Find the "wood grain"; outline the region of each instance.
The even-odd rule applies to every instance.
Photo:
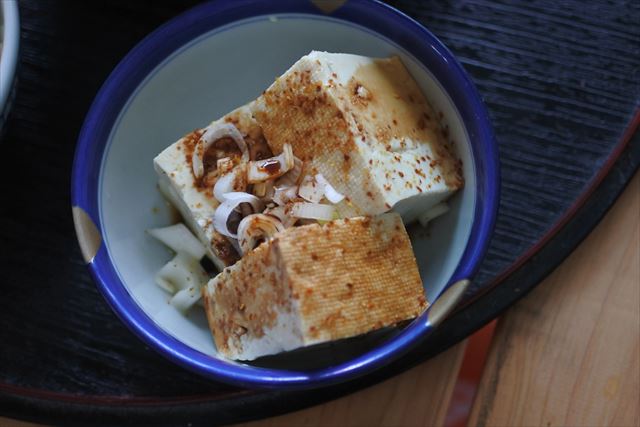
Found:
[[[636,175],[623,195],[605,218],[572,255],[542,284],[501,318],[470,419],[470,426],[615,426],[640,425],[640,173]]]
[[[332,425],[347,426],[427,426],[443,424],[451,394],[453,390],[466,344],[466,340],[430,360],[396,377],[349,396],[304,410],[285,415],[264,420],[240,425],[238,427],[302,426],[306,427]]]

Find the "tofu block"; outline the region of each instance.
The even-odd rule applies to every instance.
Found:
[[[214,230],[212,220],[215,209],[219,204],[213,195],[213,185],[209,185],[205,179],[196,179],[192,170],[192,156],[195,145],[202,134],[202,130],[197,130],[188,134],[161,152],[154,160],[154,167],[158,176],[159,188],[168,199],[180,212],[186,224],[203,243],[207,250],[207,254],[219,269],[232,264],[239,259],[236,249],[227,238]],[[251,105],[247,104],[231,112],[218,120],[222,122],[232,122],[243,135],[252,154],[262,150],[269,151],[259,126],[252,116]]]
[[[286,229],[247,254],[236,264],[227,268],[209,282],[203,290],[204,302],[208,320],[219,354],[231,359],[252,360],[258,357],[329,341],[355,336],[419,316],[428,306],[410,242],[400,216],[394,212],[374,217],[362,217],[332,221],[324,225],[313,224]]]
[[[380,214],[393,208],[401,214],[406,223],[413,221],[417,215],[449,197],[464,184],[461,163],[446,139],[436,114],[399,58],[378,59],[348,54],[336,54],[314,51],[299,60],[267,89],[252,106],[253,114],[273,152],[279,154],[285,142],[291,144],[295,155],[311,163],[308,173],[320,173],[340,192],[349,198],[339,206],[343,216]]]

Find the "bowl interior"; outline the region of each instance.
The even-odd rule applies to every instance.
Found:
[[[148,316],[162,329],[194,349],[215,357],[216,351],[202,310],[196,307],[185,318],[166,303],[170,296],[154,284],[154,274],[172,257],[169,252],[145,233],[145,229],[168,225],[175,220],[170,209],[157,190],[152,160],[160,151],[186,133],[255,98],[295,61],[311,50],[351,53],[379,57],[399,55],[436,110],[442,113],[463,164],[466,186],[450,201],[451,211],[424,229],[416,225],[409,229],[420,271],[429,300],[433,300],[450,279],[461,258],[471,231],[475,201],[475,173],[469,138],[459,113],[436,79],[424,66],[394,42],[355,24],[326,17],[288,14],[253,18],[233,23],[199,37],[172,54],[149,75],[131,96],[112,129],[99,174],[99,196],[100,228],[111,260],[124,286]],[[301,367],[319,367],[335,361],[322,357],[322,351],[308,350]],[[339,348],[346,356],[376,344],[355,340]]]

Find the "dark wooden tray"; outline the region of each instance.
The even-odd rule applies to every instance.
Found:
[[[626,2],[484,1],[423,2],[412,0],[390,2],[396,7],[421,21],[457,55],[476,83],[489,108],[500,146],[502,173],[502,198],[496,232],[487,256],[462,306],[421,346],[397,362],[366,377],[337,386],[302,392],[250,391],[208,381],[167,362],[136,339],[115,317],[95,288],[82,261],[74,236],[69,197],[71,164],[77,136],[86,111],[101,84],[123,55],[155,27],[197,2],[193,0],[128,1],[20,0],[22,40],[17,97],[0,145],[4,165],[0,169],[0,272],[0,414],[50,423],[132,425],[210,424],[245,420],[290,411],[349,393],[398,373],[449,347],[488,322],[532,288],[574,248],[605,213],[640,163],[640,137],[633,134],[640,121],[639,103],[640,35],[640,2]]]

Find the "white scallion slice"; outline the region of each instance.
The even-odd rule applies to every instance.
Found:
[[[274,217],[264,214],[253,214],[243,218],[238,227],[238,241],[243,255],[246,254],[257,246],[261,240],[267,240],[274,236],[276,233],[285,229],[284,224]]]
[[[428,223],[437,217],[443,215],[449,211],[449,207],[446,202],[442,202],[435,205],[425,212],[418,217],[418,220],[423,227],[426,227]]]
[[[264,208],[264,203],[254,195],[242,192],[230,192],[223,195],[224,200],[216,209],[214,215],[213,224],[216,231],[225,236],[237,239],[237,234],[235,230],[229,228],[232,222],[237,222],[238,224],[243,217],[251,213],[261,212]],[[250,206],[250,212],[243,212],[243,207]]]
[[[240,164],[234,168],[231,172],[225,174],[218,178],[214,186],[213,191],[214,196],[219,202],[223,202],[225,199],[225,195],[234,192],[243,192],[246,188],[246,164]]]
[[[264,195],[261,199],[266,202],[264,203],[270,202],[272,201],[275,193],[275,188],[274,181],[268,181],[265,183],[265,187],[266,186]]]
[[[274,185],[274,181],[263,181],[265,182],[260,182],[253,185],[253,194],[258,197],[262,199],[266,203],[272,201],[273,197],[275,193]]]
[[[326,180],[322,174],[317,174],[315,177],[316,181],[322,186],[324,186],[324,197],[330,202],[334,204],[340,203],[345,197],[344,195],[335,190],[333,186]]]
[[[294,158],[291,145],[285,143],[283,146],[283,152],[277,156],[266,159],[249,162],[247,173],[247,179],[249,183],[257,183],[278,178],[286,173],[294,167]]]
[[[202,258],[206,253],[206,249],[202,244],[183,223],[179,223],[168,227],[151,229],[147,230],[150,235],[158,240],[175,252],[183,252],[198,260]]]
[[[200,265],[199,260],[183,252],[178,252],[175,257],[162,267],[156,275],[155,280],[159,286],[172,294],[180,290],[195,286],[200,286],[208,280],[209,278],[204,268]]]
[[[294,225],[298,222],[298,218],[292,216],[290,211],[291,209],[285,206],[277,206],[270,208],[266,209],[263,213],[274,217],[278,219],[283,225],[286,228],[292,227]]]
[[[319,203],[324,196],[324,186],[317,181],[314,176],[306,175],[302,180],[298,190],[298,195],[302,198],[309,202],[314,203]]]
[[[258,198],[251,194],[244,192],[229,192],[224,195],[224,201],[233,201],[240,200],[244,202],[250,203],[255,210],[261,210],[263,207],[263,202]]]
[[[287,187],[296,186],[297,184],[303,169],[303,161],[298,158],[294,156],[294,165],[292,169],[282,176],[276,180],[276,187]]]
[[[286,204],[297,197],[298,188],[294,186],[290,187],[275,187],[274,193],[271,199],[278,205],[282,206]]]
[[[236,176],[232,171],[220,177],[216,182],[213,189],[213,193],[215,198],[220,202],[224,202],[224,195],[233,191],[234,184]]]
[[[248,147],[242,135],[236,127],[230,123],[215,123],[206,128],[203,134],[196,144],[192,157],[192,166],[195,177],[199,178],[204,175],[204,166],[203,161],[205,153],[210,146],[221,138],[230,137],[238,146],[242,154],[242,162],[245,163],[249,161],[249,152]]]
[[[335,209],[332,205],[321,204],[315,203],[297,202],[292,204],[291,215],[298,218],[307,219],[312,219],[324,221],[332,220],[334,215]]]

